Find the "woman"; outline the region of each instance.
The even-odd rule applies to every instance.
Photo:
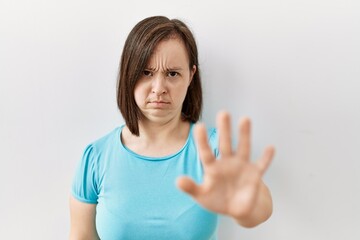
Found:
[[[250,121],[245,117],[239,124],[239,146],[235,152],[231,147],[230,114],[223,112],[219,113],[217,119],[218,135],[215,129],[207,129],[201,124],[194,125],[199,119],[202,106],[202,96],[196,43],[188,27],[181,21],[160,16],[146,18],[139,22],[130,33],[125,43],[121,59],[118,86],[118,105],[126,124],[117,128],[108,134],[90,144],[86,149],[75,176],[70,200],[71,218],[71,228],[70,239],[197,239],[216,239],[217,214],[223,214],[232,217],[242,226],[253,227],[267,220],[272,212],[272,202],[270,192],[261,179],[272,159],[274,151],[273,147],[268,147],[265,151],[263,157],[255,163],[250,163]]]

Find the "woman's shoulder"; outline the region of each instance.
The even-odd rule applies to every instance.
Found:
[[[116,127],[112,130],[101,136],[90,142],[87,146],[87,148],[91,148],[96,152],[100,152],[110,147],[114,147],[120,140],[120,134],[121,130],[123,127],[123,125]]]
[[[207,127],[207,133],[209,140],[214,139],[216,139],[218,135],[217,130],[216,128],[212,127]]]
[[[218,132],[216,128],[211,126],[208,126],[206,127],[207,131],[208,142],[211,148],[212,149],[213,149],[215,155],[217,156],[218,152]],[[193,130],[193,126],[196,124],[192,124],[192,128]]]
[[[209,144],[214,151],[215,152],[217,153],[218,145],[218,133],[216,128],[212,127],[208,127],[207,130],[207,132]]]

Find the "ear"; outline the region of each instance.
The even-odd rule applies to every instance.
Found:
[[[196,71],[197,70],[196,65],[193,65],[192,69],[190,69],[190,78],[189,85],[190,85],[194,75]]]

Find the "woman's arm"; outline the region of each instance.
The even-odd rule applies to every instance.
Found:
[[[69,240],[98,240],[100,239],[97,233],[96,228],[95,222],[96,208],[96,204],[90,204],[81,202],[76,199],[72,195],[70,198],[70,216],[71,220],[70,231],[70,235]]]
[[[256,226],[261,223],[265,221],[272,215],[273,207],[271,194],[267,186],[261,180],[260,184],[258,197],[257,197],[255,205],[252,211],[242,216],[232,216],[237,222],[239,224],[244,227],[251,228]]]
[[[217,123],[219,131],[219,148],[220,158],[216,159],[208,142],[206,127],[202,124],[198,124],[194,130],[195,139],[204,170],[203,182],[198,184],[190,178],[185,176],[180,177],[177,182],[179,188],[190,195],[200,204],[211,211],[230,216],[234,218],[239,224],[245,227],[254,227],[268,219],[271,215],[272,211],[272,200],[270,192],[262,180],[263,175],[267,170],[273,158],[275,150],[273,146],[268,146],[258,161],[251,161],[250,126],[250,119],[245,118],[240,122],[239,131],[239,142],[236,150],[232,147],[230,115],[225,112],[218,114]]]

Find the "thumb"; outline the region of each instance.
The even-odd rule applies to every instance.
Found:
[[[176,184],[179,189],[188,194],[194,197],[196,197],[200,192],[200,186],[198,186],[190,177],[184,176],[180,176],[182,177],[177,178]]]

